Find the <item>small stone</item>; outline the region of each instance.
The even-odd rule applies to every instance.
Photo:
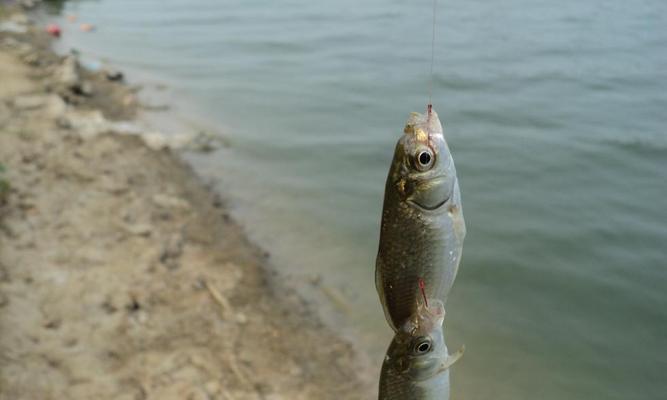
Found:
[[[125,307],[127,311],[132,312],[138,312],[140,309],[141,311],[141,306],[137,299],[132,296],[131,295],[131,300]]]
[[[183,147],[187,150],[198,152],[211,152],[221,147],[229,147],[229,143],[221,136],[207,131],[199,131],[188,136],[186,145]]]
[[[1,262],[0,264],[0,282],[8,282],[10,281],[9,272],[8,274],[7,269]]]
[[[90,139],[110,130],[112,125],[107,121],[99,110],[95,110],[93,111],[74,111],[66,113],[65,117],[71,127],[76,130],[79,135],[82,139]]]
[[[40,60],[39,55],[35,53],[33,53],[26,55],[23,59],[23,61],[27,64],[31,66],[39,66],[40,64]]]
[[[165,137],[165,136],[159,133],[155,132],[150,132],[141,136],[144,142],[150,149],[158,151],[166,149],[169,147],[169,141]]]
[[[17,47],[17,52],[19,56],[23,57],[29,54],[34,50],[32,46],[28,43],[23,43],[22,41]]]
[[[178,261],[183,251],[184,240],[183,235],[179,233],[180,234],[173,234],[169,239],[163,246],[163,248],[159,258],[160,262],[164,264],[168,268],[172,270],[178,268],[179,264]]]
[[[237,313],[236,316],[236,322],[242,325],[243,325],[247,324],[248,320],[247,316],[243,313]]]
[[[48,96],[46,103],[46,111],[49,116],[53,118],[59,118],[64,115],[67,109],[67,105],[62,99],[61,97],[53,94],[53,95]]]
[[[0,308],[7,306],[9,303],[9,299],[7,295],[1,292],[0,293]]]
[[[131,234],[138,236],[143,236],[148,237],[152,233],[153,227],[148,224],[143,224],[137,223],[139,224],[124,224],[123,226],[126,231]]]
[[[56,118],[56,126],[62,129],[71,129],[72,127],[71,123],[69,121],[66,117],[63,116],[61,117]]]
[[[204,290],[206,287],[205,279],[201,277],[198,277],[194,282],[192,285],[193,289],[196,290],[201,291],[199,290]]]
[[[57,81],[64,85],[68,87],[72,87],[78,84],[80,80],[79,73],[79,68],[78,61],[76,57],[71,55],[66,57],[59,68],[55,74]]]
[[[18,13],[13,15],[10,19],[12,22],[23,25],[26,25],[30,22],[28,16],[22,13]]]
[[[3,47],[10,48],[16,48],[19,44],[19,42],[15,39],[11,37],[6,37],[8,38],[4,38],[1,43]]]
[[[28,10],[30,10],[36,7],[37,5],[37,1],[33,0],[21,0],[20,3],[22,7]]]
[[[185,200],[181,198],[176,197],[163,194],[157,194],[152,197],[153,203],[160,207],[164,208],[168,208],[186,210],[190,209],[190,204]]]
[[[38,109],[44,107],[46,103],[47,98],[45,96],[31,95],[27,95],[25,96],[19,96],[14,99],[12,103],[15,108],[22,110],[29,110]]]
[[[112,69],[109,69],[105,71],[105,75],[108,80],[113,81],[121,81],[124,79],[124,75],[121,71]]]
[[[85,82],[78,83],[71,86],[71,88],[72,92],[78,95],[86,97],[90,97],[94,94],[93,87],[91,83],[87,81],[83,81]]]
[[[54,330],[59,328],[61,324],[61,319],[58,318],[50,320],[43,325],[46,329]]]
[[[189,391],[189,392],[186,397],[186,400],[209,400],[209,396],[202,390],[198,388],[194,388]]]
[[[315,286],[320,285],[322,281],[322,276],[319,274],[313,274],[308,278],[311,284]]]
[[[221,391],[221,387],[219,383],[216,381],[209,381],[204,385],[205,390],[209,396],[216,396]]]
[[[138,103],[138,101],[137,96],[136,96],[133,94],[127,94],[122,100],[122,104],[127,107],[134,106]]]
[[[216,208],[221,208],[224,206],[224,202],[219,194],[215,194],[213,198],[212,205]]]
[[[261,398],[258,393],[254,392],[243,391],[239,390],[234,390],[236,391],[230,391],[229,396],[234,399],[237,400],[258,400]]]

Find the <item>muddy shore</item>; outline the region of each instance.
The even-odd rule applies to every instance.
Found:
[[[249,241],[225,208],[224,197],[211,192],[179,157],[175,147],[186,148],[197,140],[174,141],[129,129],[140,105],[135,90],[105,71],[89,72],[79,66],[76,57],[59,57],[50,50],[50,37],[20,9],[0,4],[0,23],[8,23],[0,31],[0,163],[3,169],[0,176],[0,229],[0,399],[373,399],[374,385],[353,347],[320,323],[316,313],[299,295],[280,282],[263,250]]]

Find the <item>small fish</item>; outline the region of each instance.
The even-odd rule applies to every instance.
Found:
[[[443,303],[438,300],[430,300],[427,307],[424,303],[419,305],[417,311],[395,336],[387,351],[381,372],[379,392],[379,400],[449,400],[450,385],[449,378],[449,367],[461,358],[464,348],[449,356],[444,339],[443,329],[442,325],[445,313]]]
[[[440,300],[444,305],[457,275],[466,229],[462,211],[461,198],[455,167],[436,112],[429,110],[426,114],[412,113],[396,146],[394,156],[386,182],[379,247],[376,263],[376,286],[388,323],[397,332],[415,312],[420,294],[416,284],[420,279],[425,282],[425,295],[430,299]]]

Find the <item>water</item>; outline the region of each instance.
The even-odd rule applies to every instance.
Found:
[[[462,266],[448,306],[447,329],[450,348],[466,343],[466,356],[453,372],[453,399],[664,399],[667,392],[667,134],[667,3],[662,0],[612,1],[509,0],[499,3],[440,0],[434,103],[443,121],[460,177],[468,230]],[[168,115],[203,121],[227,134],[232,146],[208,157],[190,157],[201,173],[215,181],[251,234],[273,253],[273,263],[315,302],[328,320],[356,339],[378,365],[389,338],[372,282],[384,182],[394,144],[410,111],[423,110],[427,101],[431,27],[430,1],[247,1],[103,0],[66,3],[64,10],[98,26],[97,33],[83,35],[66,22],[65,40],[91,55],[102,55],[137,76],[168,83],[167,95],[178,107]],[[321,274],[323,285],[339,291],[345,302],[331,302],[310,280]]]

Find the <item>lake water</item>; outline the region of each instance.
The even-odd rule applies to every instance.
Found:
[[[509,0],[501,2],[439,0],[434,104],[442,119],[458,170],[468,230],[460,273],[448,304],[447,335],[452,351],[465,342],[467,353],[452,373],[453,399],[667,399],[667,4],[664,0],[608,1]],[[374,289],[373,274],[384,183],[394,145],[410,112],[426,108],[431,42],[431,1],[191,0],[105,0],[67,2],[62,12],[98,26],[96,33],[83,34],[61,17],[66,45],[74,45],[90,57],[103,56],[129,73],[131,81],[162,82],[169,87],[156,97],[175,105],[168,117],[220,130],[232,145],[212,155],[189,157],[203,176],[215,181],[252,237],[271,252],[273,263],[322,310],[325,319],[356,340],[378,366],[390,336]],[[309,282],[319,275],[328,294]]]

